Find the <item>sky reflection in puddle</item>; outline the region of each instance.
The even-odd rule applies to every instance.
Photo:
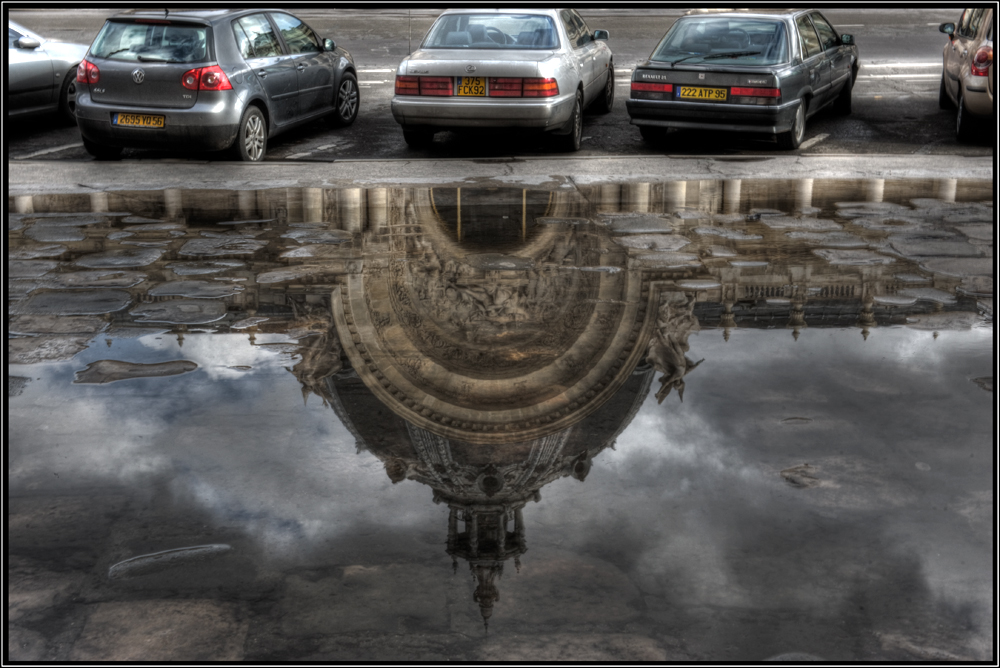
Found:
[[[757,182],[607,184],[573,191],[419,189],[123,192],[16,202],[8,225],[11,257],[32,257],[34,225],[58,226],[60,209],[79,218],[84,240],[60,239],[66,250],[19,267],[9,282],[9,429],[10,620],[20,656],[61,660],[146,659],[758,660],[797,650],[832,660],[986,659],[991,651],[992,263],[992,184],[976,182]],[[60,277],[120,253],[141,282],[120,288],[129,306],[71,318],[30,306],[96,291]],[[184,560],[109,580],[113,565],[168,549],[231,546],[205,560]],[[142,254],[113,237],[127,226],[137,241],[165,243],[143,266],[128,264]],[[906,237],[887,231],[905,208]],[[169,627],[177,640],[138,644]]]

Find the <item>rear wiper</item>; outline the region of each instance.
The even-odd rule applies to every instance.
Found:
[[[691,52],[685,52],[691,54],[681,58],[670,62],[672,68],[678,63],[687,60],[691,58],[698,57],[702,56],[702,54]]]
[[[757,55],[761,53],[761,51],[742,51],[719,53],[704,56],[704,60],[731,57],[735,57]]]
[[[109,58],[114,55],[121,52],[126,51],[130,51],[132,47],[126,47],[114,51],[102,57],[107,58]]]

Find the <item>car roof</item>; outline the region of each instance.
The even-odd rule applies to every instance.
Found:
[[[691,10],[685,14],[682,18],[691,17],[749,17],[764,17],[769,18],[790,16],[814,10],[799,8],[779,8],[781,9],[725,10],[718,11],[708,10]]]
[[[491,13],[498,14],[527,14],[552,15],[561,10],[553,8],[518,8],[514,7],[508,8],[476,8],[449,9],[442,12],[441,15],[460,14],[487,14]]]
[[[165,10],[130,10],[119,13],[111,17],[112,20],[119,19],[169,19],[185,20],[209,24],[214,24],[237,17],[264,12],[275,12],[288,13],[284,10],[275,8],[257,7],[258,8],[246,9],[181,10],[170,11],[165,14]]]

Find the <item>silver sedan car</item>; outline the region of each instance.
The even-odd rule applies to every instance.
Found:
[[[581,146],[583,110],[592,104],[601,113],[611,112],[615,91],[613,54],[607,44],[608,31],[590,29],[574,9],[465,9],[446,11],[439,16],[416,51],[403,60],[398,67],[391,107],[394,118],[402,127],[405,141],[413,148],[430,144],[436,131],[460,128],[531,128],[556,134],[563,149],[575,152]]]
[[[57,111],[69,122],[75,122],[76,90],[76,68],[86,54],[88,47],[84,45],[47,40],[14,22],[8,21],[8,83],[6,105],[8,118],[28,116],[40,113]]]

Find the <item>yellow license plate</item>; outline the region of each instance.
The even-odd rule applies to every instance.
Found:
[[[457,96],[486,96],[486,81],[485,77],[458,77]]]
[[[165,124],[165,117],[160,115],[129,114],[127,113],[115,113],[112,118],[113,124],[117,126],[132,127],[157,128],[163,128]]]
[[[713,88],[697,87],[681,86],[679,89],[679,95],[680,99],[716,101],[724,101],[727,99],[728,89],[724,88]]]

